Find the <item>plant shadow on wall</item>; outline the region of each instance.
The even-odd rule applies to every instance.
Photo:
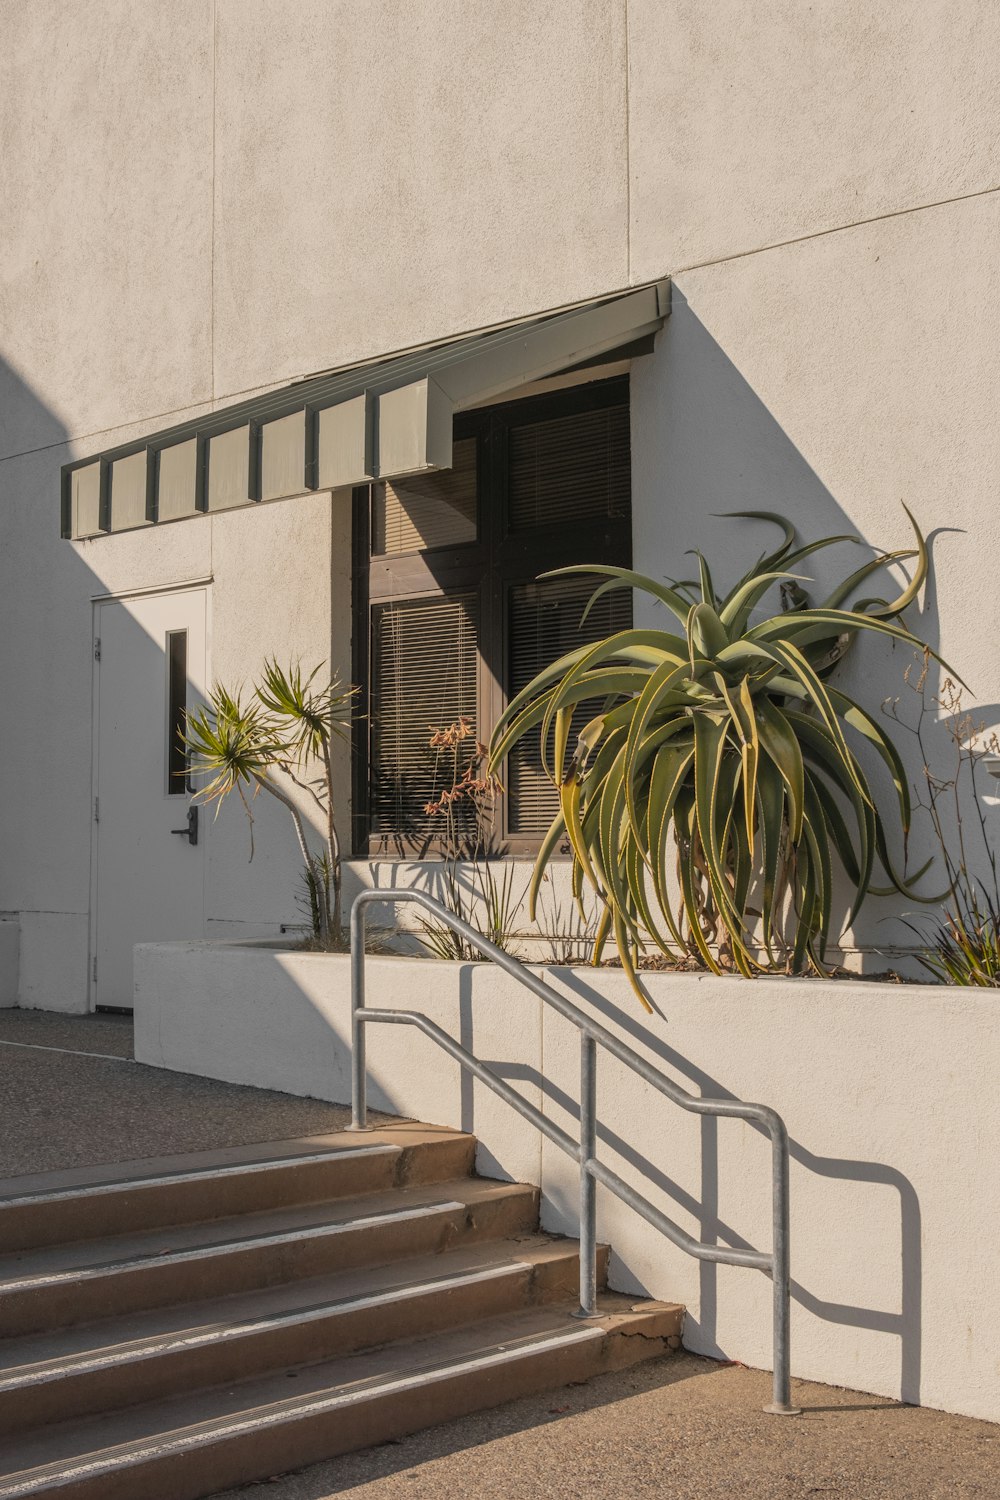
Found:
[[[929,562],[925,539],[911,515],[916,546],[870,557],[816,603],[804,589],[803,567],[814,553],[858,538],[840,535],[800,544],[793,526],[777,514],[748,511],[734,517],[777,525],[783,538],[725,592],[718,588],[705,557],[697,553],[698,579],[664,583],[627,569],[602,565],[560,570],[599,577],[591,605],[610,590],[639,589],[674,616],[673,629],[631,628],[570,652],[537,676],[509,705],[491,738],[491,773],[525,735],[539,735],[543,764],[559,795],[559,809],[541,846],[528,896],[532,918],[545,869],[567,838],[570,844],[574,896],[589,887],[602,911],[591,961],[599,964],[609,934],[638,997],[650,1008],[638,971],[642,950],[653,946],[669,964],[694,960],[715,973],[830,973],[827,952],[834,915],[834,861],[853,892],[844,926],[852,925],[880,869],[889,889],[912,899],[930,861],[911,874],[896,868],[880,806],[884,804],[848,738],[849,732],[875,752],[894,795],[894,816],[906,853],[913,803],[905,768],[890,732],[830,680],[859,635],[884,636],[932,657],[935,653],[899,621],[927,578]],[[892,563],[914,561],[912,580],[894,597],[859,597]],[[578,705],[603,703],[599,711],[580,725]],[[680,893],[675,903],[670,881],[674,870]],[[780,590],[780,608],[764,603]]]
[[[987,796],[997,797],[997,789],[986,786],[988,779],[1000,775],[1000,736],[989,728],[981,711],[975,715],[966,709],[961,687],[947,677],[937,693],[928,688],[929,663],[926,658],[910,665],[903,674],[908,696],[891,698],[882,707],[889,718],[915,741],[923,774],[915,805],[929,823],[948,885],[940,915],[907,922],[918,944],[917,960],[939,983],[985,988],[1000,988],[1000,873],[984,810]],[[943,731],[951,762],[945,764],[938,745]]]

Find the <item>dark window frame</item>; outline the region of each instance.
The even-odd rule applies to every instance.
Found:
[[[439,838],[414,841],[396,835],[371,831],[371,810],[368,712],[371,701],[371,639],[373,607],[394,600],[439,596],[472,588],[480,589],[480,663],[478,677],[478,733],[488,732],[505,707],[510,631],[507,617],[510,588],[533,581],[552,568],[600,561],[632,566],[631,502],[623,518],[574,523],[568,535],[564,524],[512,530],[509,523],[507,461],[509,428],[629,404],[629,376],[621,375],[479,409],[454,417],[454,439],[475,435],[478,439],[478,541],[382,558],[371,554],[372,485],[354,488],[352,533],[353,679],[360,687],[364,710],[355,727],[352,784],[352,844],[355,857],[389,859],[438,858],[444,851]],[[505,797],[498,799],[494,839],[503,853],[528,856],[537,852],[541,837],[511,834]]]

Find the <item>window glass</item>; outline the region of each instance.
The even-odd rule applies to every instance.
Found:
[[[509,594],[508,639],[509,696],[513,697],[549,664],[578,647],[598,640],[631,625],[631,592],[626,590],[611,592],[600,597],[581,625],[584,610],[599,580],[582,578],[545,580],[513,587]],[[513,748],[507,762],[508,826],[512,834],[544,837],[558,809],[558,795],[543,767],[539,733],[531,732]],[[603,700],[588,700],[578,705],[572,719],[569,743],[571,754],[580,729],[601,710]],[[555,732],[551,731],[547,748],[550,766]]]
[[[511,428],[509,443],[509,513],[511,530],[552,525],[571,520],[619,519],[628,515],[630,499],[629,407],[617,406],[605,410],[588,411]]]
[[[183,739],[186,728],[187,674],[187,631],[175,631],[167,634],[167,673],[168,677],[167,710],[167,795],[185,795],[187,791],[188,758]]]
[[[372,611],[371,774],[372,833],[392,836],[419,844],[441,830],[423,809],[453,782],[449,766],[441,763],[440,753],[429,745],[432,734],[465,716],[474,727],[477,711],[478,611],[475,593],[379,605]]]
[[[424,811],[451,783],[429,738],[464,715],[478,739],[486,740],[510,698],[545,666],[574,647],[629,625],[632,593],[626,590],[605,594],[583,624],[583,612],[596,584],[593,577],[545,578],[550,570],[598,563],[631,564],[629,402],[628,377],[615,377],[461,414],[455,419],[454,470],[369,486],[356,496],[359,534],[371,526],[371,546],[359,559],[356,636],[358,680],[368,681],[368,719],[359,734],[355,832],[357,853],[439,854],[446,821]],[[536,732],[529,732],[500,771],[505,790],[491,810],[493,848],[526,853],[536,847],[555,814],[556,794],[544,773]],[[585,703],[573,721],[579,727],[601,707]]]

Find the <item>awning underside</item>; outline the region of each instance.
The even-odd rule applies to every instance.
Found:
[[[82,539],[293,496],[312,490],[330,490],[452,466],[452,415],[620,349],[657,332],[669,312],[669,283],[661,283],[547,316],[305,380],[65,466],[62,472],[61,521],[63,537]]]

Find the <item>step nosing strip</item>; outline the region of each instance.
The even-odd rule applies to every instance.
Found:
[[[401,1210],[392,1210],[379,1214],[242,1239],[214,1242],[208,1245],[149,1253],[123,1260],[0,1281],[0,1296],[22,1291],[36,1290],[115,1275],[128,1274],[148,1269],[152,1266],[172,1266],[245,1251],[357,1231],[463,1209],[467,1206],[457,1201],[443,1201]]]
[[[0,1216],[4,1210],[74,1200],[83,1201],[120,1192],[214,1181],[285,1168],[355,1159],[403,1152],[403,1147],[391,1144],[369,1146],[282,1157],[213,1167],[182,1169],[152,1177],[127,1178],[40,1193],[34,1193],[0,1199]]]
[[[299,1326],[420,1297],[432,1296],[438,1292],[514,1277],[531,1269],[531,1262],[513,1261],[475,1271],[459,1272],[353,1297],[224,1325],[215,1325],[130,1345],[119,1353],[106,1351],[69,1357],[53,1369],[56,1359],[22,1367],[27,1373],[10,1375],[0,1380],[0,1395],[127,1365],[170,1354],[252,1337],[255,1333]]]
[[[558,1349],[605,1338],[607,1330],[601,1325],[590,1325],[561,1334],[529,1336],[511,1347],[500,1346],[489,1353],[380,1382],[378,1376],[355,1389],[317,1397],[292,1398],[243,1413],[236,1418],[182,1429],[159,1441],[139,1440],[123,1446],[127,1451],[115,1454],[113,1450],[88,1462],[61,1465],[58,1473],[37,1473],[33,1480],[31,1470],[21,1471],[26,1481],[15,1485],[16,1473],[0,1484],[0,1496],[25,1497],[101,1474],[123,1471],[147,1461],[198,1450],[220,1440],[235,1439],[247,1434],[281,1426],[286,1422],[318,1416],[360,1404],[363,1400],[396,1395],[411,1389],[441,1383],[452,1378]]]

